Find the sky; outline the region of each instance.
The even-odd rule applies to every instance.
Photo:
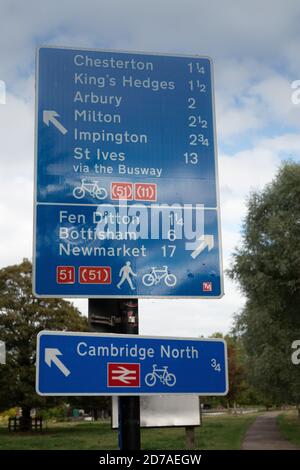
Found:
[[[292,102],[292,82],[300,79],[300,4],[298,0],[224,0],[150,0],[87,0],[83,2],[72,0],[34,1],[0,0],[0,207],[1,219],[0,242],[0,267],[18,263],[25,257],[32,259],[33,205],[35,49],[41,45],[52,45],[119,50],[203,55],[212,57],[214,63],[217,134],[224,269],[229,268],[233,251],[240,243],[242,226],[246,211],[246,201],[250,191],[260,190],[272,180],[283,160],[299,161],[300,105]],[[244,300],[237,284],[232,283],[225,274],[225,296],[218,300],[140,300],[140,334],[189,337],[229,331],[233,323],[233,315],[242,309]],[[73,302],[83,313],[87,314],[87,299],[80,299]],[[5,103],[1,95],[1,84],[6,86]]]

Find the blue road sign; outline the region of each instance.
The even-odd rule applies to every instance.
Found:
[[[173,394],[226,395],[228,390],[227,363],[227,354],[225,341],[221,339],[184,339],[90,333],[73,333],[48,331],[43,331],[38,334],[37,347],[36,390],[39,395],[138,395]]]
[[[210,58],[43,47],[37,53],[35,233],[34,254],[34,293],[42,297],[222,297],[223,289],[214,113],[212,69]]]

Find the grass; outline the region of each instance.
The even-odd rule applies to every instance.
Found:
[[[282,414],[278,416],[277,420],[281,434],[288,440],[294,444],[300,447],[300,419],[299,419],[296,411],[291,411]]]
[[[83,423],[77,424],[69,423],[51,425],[42,432],[22,433],[9,432],[4,428],[0,428],[0,450],[96,450],[118,449],[118,432],[112,431],[109,423]],[[196,428],[196,448],[204,450],[220,450],[239,449],[246,431],[257,415],[205,417],[201,428]],[[185,449],[185,430],[181,428],[142,429],[142,449],[177,449]]]
[[[0,450],[89,450],[112,449],[117,449],[117,433],[111,430],[110,424],[106,423],[96,424],[92,423],[68,424],[57,424],[46,429],[41,432],[22,433],[14,432],[8,432],[5,428],[0,429]]]
[[[240,449],[245,433],[256,417],[256,415],[249,415],[245,416],[231,416],[205,417],[203,421],[203,426],[196,429],[196,448],[203,450],[231,450]],[[169,428],[168,430],[160,428],[153,430],[148,429],[142,431],[142,441],[143,449],[185,449],[185,434],[184,429]]]

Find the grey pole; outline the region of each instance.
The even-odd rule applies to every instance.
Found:
[[[106,333],[138,334],[138,299],[89,299],[88,315],[89,317],[89,327],[90,331]],[[119,398],[119,446],[121,450],[140,450],[140,396],[123,396]]]
[[[119,446],[121,450],[140,450],[141,446],[140,427],[140,396],[119,396]],[[121,326],[121,332],[124,334],[138,334],[138,299],[128,300],[120,300]]]

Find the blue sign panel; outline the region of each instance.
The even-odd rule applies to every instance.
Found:
[[[228,390],[226,342],[221,339],[183,339],[152,337],[146,337],[134,335],[112,335],[93,333],[74,333],[43,331],[38,334],[37,349],[37,363],[36,390],[39,395],[137,395],[170,394],[226,395]]]
[[[34,290],[36,295],[43,297],[221,297],[223,293],[223,281],[219,226],[219,213],[212,74],[209,58],[41,47],[38,51],[37,71],[35,229],[34,264]]]

